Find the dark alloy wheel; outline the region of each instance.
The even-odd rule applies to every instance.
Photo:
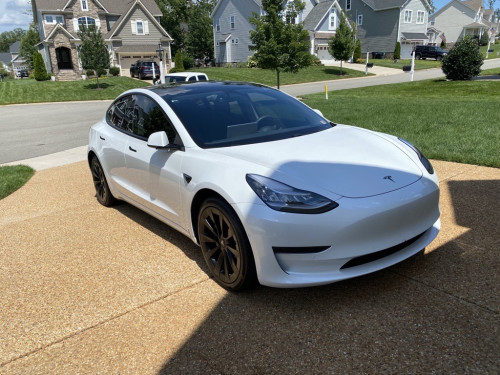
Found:
[[[198,217],[198,234],[200,244],[204,258],[216,282],[225,288],[234,291],[250,287],[255,281],[255,268],[254,261],[250,245],[242,225],[233,210],[227,203],[220,199],[216,198],[209,198],[203,204]]]
[[[91,161],[91,170],[93,181],[95,187],[96,193],[96,197],[99,203],[105,206],[110,206],[114,204],[117,200],[112,195],[106,180],[104,172],[101,165],[96,156],[94,156]]]

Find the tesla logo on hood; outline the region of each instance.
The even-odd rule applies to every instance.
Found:
[[[386,176],[382,178],[385,180],[389,180],[393,182],[395,182],[392,177],[393,176]]]

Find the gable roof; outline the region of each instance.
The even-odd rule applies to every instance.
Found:
[[[386,10],[387,9],[400,8],[410,1],[408,0],[362,0],[362,1],[376,11]],[[427,0],[422,0],[425,6],[430,10],[430,6]]]
[[[173,40],[167,32],[156,19],[152,13],[149,10],[144,3],[147,0],[124,0],[123,3],[128,3],[128,8],[125,13],[122,13],[121,15],[107,34],[106,33],[105,39],[110,39],[115,35],[116,31],[120,29],[123,24],[128,18],[133,9],[136,5],[140,6],[144,12],[148,17],[160,31],[161,33],[171,41]]]
[[[15,41],[9,48],[9,52],[12,54],[17,54],[19,53],[20,45],[20,41]]]
[[[69,39],[78,40],[79,40],[79,37],[75,34],[77,33],[73,33],[68,30],[60,24],[58,23],[51,31],[47,36],[44,41],[48,41],[48,40],[52,39],[53,35],[59,30],[60,30],[67,35]]]
[[[452,4],[458,5],[463,7],[466,9],[471,10],[475,12],[477,12],[479,8],[479,6],[475,9],[473,5],[476,1],[477,0],[452,0],[446,4],[438,10],[431,15],[432,19],[444,12],[444,10],[448,9]],[[478,1],[482,3],[482,0]]]
[[[212,19],[213,17],[220,6],[224,0],[218,0],[218,1],[215,6],[210,16]],[[262,7],[262,3],[261,0],[251,0],[249,1],[253,1],[257,6]]]
[[[5,65],[9,64],[11,61],[11,54],[8,52],[0,52],[0,61]]]
[[[483,0],[463,0],[462,3],[475,11],[478,11],[480,7],[484,7],[483,4]]]
[[[123,14],[127,12],[136,0],[91,0],[101,7],[108,13],[115,14]],[[74,0],[33,0],[38,10],[47,11],[63,10]],[[162,13],[155,0],[141,0],[149,11],[154,16],[162,16]]]
[[[327,12],[329,12],[331,7],[333,6],[334,2],[333,0],[329,0],[318,3],[316,6],[315,5],[305,19],[304,22],[304,29],[308,30],[313,31],[317,28],[318,24],[322,21],[325,16]]]

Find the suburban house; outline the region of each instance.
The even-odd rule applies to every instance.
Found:
[[[479,38],[486,32],[492,41],[494,36],[499,32],[499,24],[495,22],[495,15],[493,9],[484,9],[483,0],[452,0],[429,17],[429,29],[433,28],[440,31],[443,38],[445,38],[447,43],[454,43],[460,38],[466,35],[475,36]]]
[[[16,77],[18,76],[18,72],[22,70],[26,70],[29,68],[28,67],[25,60],[19,56],[20,42],[21,41],[16,41],[16,42],[12,44],[9,48],[9,52],[11,57],[10,61],[11,65],[11,67]]]
[[[37,46],[42,55],[48,72],[52,72],[59,79],[79,79],[84,74],[78,54],[77,46],[81,43],[77,33],[81,28],[93,25],[100,30],[107,45],[111,60],[111,65],[121,67],[121,75],[129,75],[130,65],[138,59],[159,61],[157,49],[161,54],[167,70],[171,63],[171,56],[170,43],[172,39],[160,24],[161,11],[154,0],[32,0],[34,21],[37,23],[41,42]]]
[[[357,35],[361,42],[362,54],[369,52],[392,58],[397,41],[401,43],[401,58],[411,58],[411,52],[416,45],[428,44],[427,25],[431,8],[427,0],[338,0],[342,8],[350,20],[356,24],[357,30]]]
[[[10,52],[0,52],[0,61],[2,64],[5,71],[10,72],[11,70],[10,64],[11,62],[11,56]]]
[[[249,48],[251,44],[250,32],[254,27],[249,20],[254,14],[263,15],[263,10],[261,0],[219,0],[216,5],[211,15],[213,22],[215,59],[217,64],[235,63],[247,61],[248,57],[254,54]],[[304,28],[309,32],[311,43],[311,53],[320,55],[326,59],[332,59],[327,50],[327,39],[333,35],[338,25],[341,9],[336,0],[304,0],[305,8],[293,22],[303,22]]]

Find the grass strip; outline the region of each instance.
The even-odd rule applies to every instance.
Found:
[[[462,81],[429,80],[423,81],[329,92],[329,101],[325,100],[324,93],[304,96],[304,102],[313,108],[320,109],[326,118],[338,123],[349,124],[402,137],[414,143],[429,158],[456,162],[495,167],[500,167],[500,113],[497,106],[500,101],[500,81]]]
[[[14,166],[4,166],[0,167],[0,199],[4,198],[20,188],[32,177],[35,172],[32,168],[24,165],[18,165]]]

